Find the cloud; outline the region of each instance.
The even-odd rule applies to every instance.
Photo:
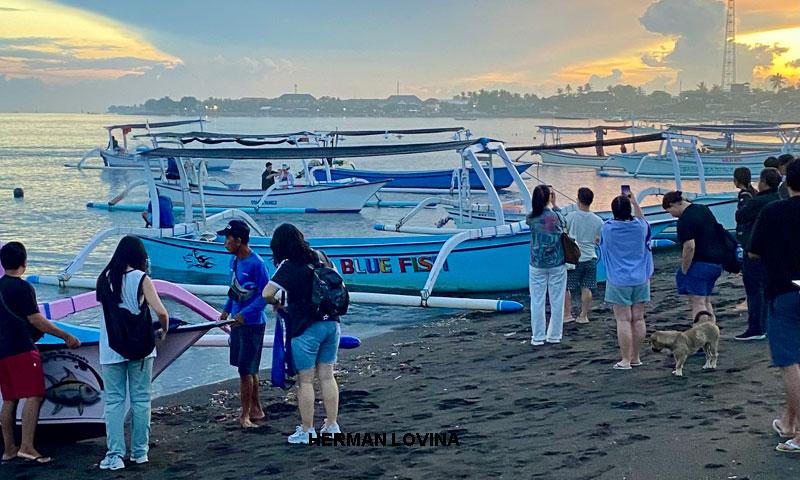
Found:
[[[588,82],[596,90],[603,90],[610,86],[611,86],[623,83],[623,74],[622,70],[614,68],[609,75],[601,75],[595,74],[590,76]]]
[[[651,4],[640,19],[642,26],[651,32],[661,34],[675,39],[674,48],[670,51],[650,53],[642,57],[642,62],[651,67],[664,67],[674,70],[682,81],[690,85],[703,81],[707,83],[717,83],[721,82],[726,12],[724,3],[714,0],[659,0]],[[737,44],[737,82],[750,82],[753,78],[753,71],[771,64],[774,55],[780,53],[780,47],[773,46]]]

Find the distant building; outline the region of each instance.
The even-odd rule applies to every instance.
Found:
[[[391,114],[413,114],[421,111],[423,103],[416,95],[392,95],[385,99],[383,107],[385,112]]]
[[[735,94],[750,94],[751,92],[750,83],[732,83],[730,89],[730,93]]]

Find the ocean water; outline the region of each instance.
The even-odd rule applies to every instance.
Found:
[[[140,214],[136,212],[109,212],[86,209],[87,201],[106,201],[123,190],[128,183],[141,177],[139,172],[114,172],[65,168],[64,163],[76,163],[92,148],[106,146],[107,136],[103,126],[123,123],[169,121],[177,118],[71,114],[0,114],[0,241],[18,240],[24,242],[29,252],[29,274],[55,274],[62,270],[94,234],[115,225],[142,225]],[[537,124],[554,124],[552,119],[484,119],[462,122],[449,119],[375,118],[267,118],[211,117],[204,126],[204,130],[241,133],[289,132],[303,130],[409,129],[462,125],[471,129],[475,136],[502,139],[509,145],[528,145],[542,143],[541,135],[536,133]],[[269,232],[282,222],[294,222],[308,237],[391,235],[371,229],[375,223],[394,223],[409,210],[365,208],[360,214],[257,215],[256,220]],[[672,181],[632,180],[597,177],[593,170],[552,167],[531,167],[526,182],[532,187],[540,181],[554,185],[563,195],[558,199],[561,204],[571,203],[579,186],[588,186],[595,191],[595,208],[606,210],[622,183],[630,184],[634,191],[655,185],[670,188]],[[161,395],[235,376],[237,372],[227,364],[227,348],[191,348],[155,382],[155,394]],[[344,320],[343,331],[347,334],[366,337],[452,313],[447,311],[394,307],[354,305]],[[456,152],[441,152],[423,155],[352,160],[360,168],[404,170],[454,168],[459,164]],[[241,183],[244,187],[260,185],[261,161],[237,161],[229,171],[211,174],[229,183]],[[82,275],[96,275],[109,259],[118,239],[108,239],[87,260]],[[40,301],[78,294],[79,290],[64,291],[54,287],[36,286]],[[427,141],[450,140],[446,134],[432,137],[378,138],[374,142]],[[99,320],[99,310],[69,319],[76,323],[96,325]],[[421,216],[418,223],[430,226],[444,214],[431,209]],[[390,200],[420,200],[424,195],[386,194],[381,197]],[[727,182],[710,182],[709,191],[730,191],[733,185]],[[190,312],[169,304],[171,314],[193,321]],[[603,121],[559,120],[562,125],[587,126]],[[130,202],[145,203],[144,191],[132,192]],[[25,199],[12,199],[12,190],[16,187],[24,188]],[[204,300],[220,308],[223,298],[212,297]],[[343,140],[346,144],[365,143],[369,140],[351,138]],[[684,182],[684,189],[689,191],[697,189],[695,182]],[[262,365],[270,366],[270,352],[265,350]],[[294,172],[300,171],[300,162],[289,162]],[[521,159],[531,161],[531,155],[525,154]],[[592,138],[577,136],[575,140],[588,140]],[[98,166],[102,161],[97,158],[91,161]]]

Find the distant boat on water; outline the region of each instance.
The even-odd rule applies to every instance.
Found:
[[[453,117],[454,120],[459,121],[474,121],[478,119],[478,117],[473,115],[465,115],[463,116],[457,116]]]

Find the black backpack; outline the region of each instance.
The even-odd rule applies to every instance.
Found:
[[[331,266],[332,264],[325,254],[321,252],[317,252],[320,261],[315,264],[308,265],[312,272],[312,283],[311,302],[318,315],[322,317],[326,316],[330,319],[334,319],[342,315],[346,314],[349,306],[349,293],[341,275]]]
[[[727,231],[724,226],[717,222],[715,228],[720,242],[720,246],[723,253],[722,266],[724,271],[735,274],[741,272],[741,263],[739,260],[737,253],[739,245],[734,235]]]
[[[110,282],[107,277],[98,282],[97,299],[102,306],[105,325],[110,348],[128,360],[139,360],[148,356],[155,347],[155,332],[149,307],[145,298],[142,303],[138,314],[131,313],[128,309],[120,307],[113,297]],[[142,297],[142,286],[145,276],[143,275],[138,287],[137,297]]]

